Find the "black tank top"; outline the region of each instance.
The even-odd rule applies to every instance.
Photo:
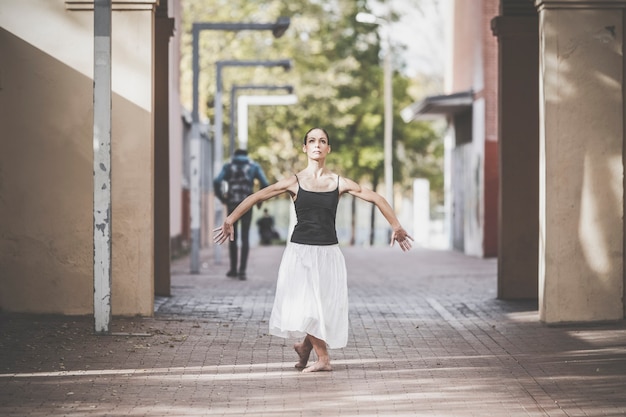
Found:
[[[320,192],[316,192],[304,190],[300,185],[298,179],[299,190],[294,204],[297,218],[297,223],[294,228],[291,238],[291,242],[296,243],[312,245],[333,245],[338,243],[335,225],[336,214],[339,198],[339,176],[337,182],[337,187],[334,191]]]

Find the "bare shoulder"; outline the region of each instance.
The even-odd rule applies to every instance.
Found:
[[[291,175],[276,181],[276,185],[282,188],[288,188],[293,185],[297,184],[297,179],[295,175]]]
[[[354,181],[350,179],[345,177],[339,176],[339,187],[340,193],[359,191],[361,188],[359,184]]]
[[[297,184],[298,184],[297,180],[296,175],[291,175],[289,176],[277,181],[274,185],[277,190],[286,191],[290,192],[292,195],[297,193]]]

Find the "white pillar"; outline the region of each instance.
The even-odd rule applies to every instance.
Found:
[[[452,187],[452,154],[454,147],[454,131],[452,128],[448,128],[443,138],[444,142],[444,233],[446,245],[447,248],[453,248],[453,218],[454,214],[453,207],[453,199],[454,195]]]
[[[415,179],[413,182],[413,237],[416,244],[424,247],[428,247],[430,242],[430,182],[426,179]]]

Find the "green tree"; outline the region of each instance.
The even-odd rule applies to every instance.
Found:
[[[292,84],[299,99],[298,104],[290,106],[252,106],[249,110],[249,147],[251,155],[260,162],[271,180],[291,175],[294,167],[305,163],[301,150],[302,136],[308,128],[316,126],[328,128],[334,153],[329,154],[328,164],[343,175],[365,183],[376,191],[383,175],[383,73],[381,63],[381,40],[376,27],[356,22],[355,15],[361,11],[370,11],[364,0],[315,1],[305,0],[278,1],[222,0],[184,0],[184,37],[181,67],[181,90],[184,101],[191,103],[191,23],[196,22],[271,22],[282,16],[289,16],[292,24],[283,37],[275,40],[269,32],[210,32],[201,34],[200,45],[202,115],[213,121],[213,97],[215,90],[215,62],[224,59],[292,59],[295,67],[287,73],[279,69],[257,68],[238,68],[223,71],[225,93],[235,84]],[[442,146],[439,133],[426,123],[403,123],[398,111],[415,101],[408,93],[415,90],[415,84],[399,71],[404,63],[397,59],[393,76],[394,124],[394,179],[397,188],[410,189],[413,177],[428,177],[434,189],[442,188]],[[228,116],[229,94],[224,93],[224,115]],[[226,116],[223,131],[227,139],[231,123]]]

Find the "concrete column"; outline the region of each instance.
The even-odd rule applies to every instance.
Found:
[[[167,1],[163,1],[157,8],[155,23],[155,63],[154,67],[155,75],[155,100],[154,135],[155,139],[154,162],[155,167],[154,194],[154,209],[155,213],[154,238],[154,281],[155,295],[170,296],[170,199],[169,146],[169,42],[174,30],[174,20],[167,17]]]
[[[540,97],[539,276],[539,314],[542,321],[549,323],[613,320],[624,318],[623,296],[624,292],[623,244],[624,238],[624,175],[623,162],[624,140],[624,46],[623,34],[625,1],[603,1],[545,0],[536,2],[539,12],[540,52]]]
[[[500,16],[492,20],[492,29],[499,42],[498,56],[499,92],[498,104],[499,132],[499,182],[498,298],[505,299],[537,298],[538,268],[538,231],[539,143],[538,16]]]
[[[422,178],[413,179],[413,227],[412,236],[415,240],[416,246],[430,247],[430,229],[431,225],[430,216],[430,184],[429,180]]]

